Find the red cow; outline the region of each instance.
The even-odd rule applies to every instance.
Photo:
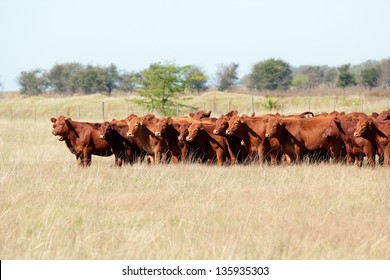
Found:
[[[99,129],[100,134],[100,138],[106,140],[110,145],[112,150],[116,157],[116,164],[121,167],[122,163],[126,164],[132,164],[141,154],[140,150],[135,143],[134,139],[127,137],[128,126],[125,120],[114,120],[110,122],[106,122],[102,124],[95,124],[95,128]],[[132,116],[128,116],[131,118]]]
[[[75,154],[79,164],[81,164],[85,167],[91,164],[91,159],[92,155],[109,156],[113,154],[110,146],[107,141],[101,139],[99,131],[95,127],[94,123],[72,121],[71,118],[61,116],[57,118],[59,119],[51,118],[51,122],[53,123],[53,135],[59,136],[59,140],[65,140],[69,149]]]
[[[206,155],[208,163],[211,164],[216,156],[218,166],[221,166],[225,160],[226,156],[230,156],[230,160],[233,165],[236,159],[227,139],[223,136],[215,135],[213,132],[215,128],[215,123],[209,120],[208,121],[194,122],[189,126],[188,130],[188,134],[186,138],[187,142],[198,142],[201,146],[203,151]]]
[[[127,136],[133,138],[138,147],[144,151],[148,155],[154,156],[154,161],[158,164],[161,160],[166,163],[167,159],[167,153],[170,153],[166,143],[160,138],[155,136],[155,127],[158,120],[153,114],[148,114],[143,117],[137,117],[127,118],[126,120],[128,127],[128,131]]]
[[[389,167],[390,151],[390,121],[378,121],[371,117],[366,117],[360,116],[354,134],[355,137],[361,137],[366,139],[376,144],[377,146],[377,152],[380,157],[380,163],[382,163],[382,157],[383,159],[383,164]]]
[[[323,132],[323,137],[330,138],[340,138],[344,143],[346,151],[347,159],[347,163],[351,164],[354,162],[360,167],[362,166],[363,158],[366,155],[368,160],[369,165],[374,166],[375,162],[376,146],[375,141],[371,141],[361,137],[354,137],[354,132],[358,119],[343,115],[339,117],[334,117],[328,128]]]
[[[270,116],[268,115],[259,116],[255,117],[241,116],[236,115],[231,118],[228,123],[228,127],[226,130],[226,135],[233,135],[237,136],[241,139],[243,144],[247,150],[252,160],[257,157],[260,164],[263,164],[267,156],[271,160],[271,164],[276,164],[278,159],[281,155],[281,149],[279,144],[277,140],[273,139],[268,139],[265,137],[266,125],[267,121]]]
[[[278,140],[282,148],[283,152],[287,154],[291,159],[299,164],[304,154],[314,155],[316,156],[330,153],[336,162],[341,160],[343,149],[343,143],[341,139],[329,141],[328,139],[323,137],[323,133],[333,119],[333,117],[294,118],[269,117],[265,136],[268,138],[274,138]],[[314,159],[312,155],[310,159]]]

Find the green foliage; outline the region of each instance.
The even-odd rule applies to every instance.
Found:
[[[20,90],[22,94],[32,95],[36,95],[44,93],[49,86],[48,80],[47,79],[47,75],[45,71],[38,69],[30,71],[24,71],[19,75],[17,79],[20,86]]]
[[[77,63],[68,63],[64,64],[57,64],[53,67],[49,71],[47,76],[49,84],[53,91],[60,93],[74,93],[78,88],[76,81],[77,81],[78,76],[83,68],[81,64]]]
[[[380,71],[378,67],[372,67],[364,69],[361,71],[362,83],[363,85],[371,90],[374,87],[378,86],[379,82],[380,75]]]
[[[299,89],[306,89],[308,86],[309,77],[306,75],[301,73],[297,73],[292,80],[292,86],[293,86]]]
[[[190,68],[189,66],[180,67],[172,63],[162,63],[160,62],[152,64],[149,68],[144,70],[141,75],[142,76],[140,81],[141,87],[137,92],[143,99],[139,101],[141,105],[145,106],[151,110],[151,111],[156,110],[164,115],[171,115],[178,105],[174,100],[176,94],[183,94],[187,86],[187,82],[188,72]]]
[[[240,65],[236,63],[232,63],[229,65],[220,65],[218,71],[217,69],[216,78],[216,85],[218,89],[218,90],[223,91],[231,89],[237,82],[238,81],[238,77],[237,70],[239,66]]]
[[[282,60],[273,59],[269,59],[258,63],[254,66],[250,75],[250,87],[259,90],[286,90],[290,87],[292,79],[292,71],[290,65],[286,62]]]
[[[347,87],[356,85],[356,82],[355,77],[350,71],[350,64],[346,64],[339,67],[338,68],[339,74],[337,84],[338,87],[345,88]]]
[[[139,87],[139,82],[141,79],[141,74],[136,72],[123,72],[123,73],[119,75],[119,84],[118,89],[125,92],[133,93],[134,90]]]
[[[280,104],[279,103],[280,99],[276,97],[274,97],[266,96],[266,99],[263,105],[264,109],[269,110],[278,109],[280,108]]]
[[[203,91],[207,90],[207,85],[208,78],[207,76],[199,67],[195,66],[190,66],[187,79],[188,84],[187,86],[190,90],[199,92],[198,93],[198,94]]]

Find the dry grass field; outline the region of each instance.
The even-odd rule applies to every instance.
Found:
[[[222,167],[188,164],[149,166],[145,164],[115,168],[113,158],[93,158],[92,167],[84,169],[76,166],[74,157],[61,142],[51,135],[51,126],[49,120],[15,119],[11,122],[3,117],[0,121],[0,259],[390,259],[390,169],[338,165],[262,166],[253,165],[247,166]]]

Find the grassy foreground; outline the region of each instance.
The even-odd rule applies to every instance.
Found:
[[[76,167],[75,160],[63,143],[59,142],[52,135],[49,121],[14,121],[0,120],[0,259],[390,259],[390,171],[384,168],[361,168],[339,165],[308,165],[284,167],[256,166],[221,167],[179,164],[155,166],[139,165],[117,168],[113,166],[114,158],[93,158],[92,167],[85,169]]]

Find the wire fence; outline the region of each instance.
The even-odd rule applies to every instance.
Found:
[[[212,116],[218,116],[226,113],[232,110],[238,110],[240,114],[251,114],[254,112],[258,115],[270,113],[291,114],[295,114],[310,111],[316,114],[318,113],[335,111],[354,112],[358,111],[370,114],[373,112],[380,112],[389,109],[389,97],[341,96],[301,96],[284,98],[257,96],[245,96],[221,98],[214,95],[214,97],[202,101],[201,99],[191,105],[195,110],[188,107],[182,107],[177,105],[175,112],[172,116],[183,116],[188,114],[197,110],[212,111]],[[8,104],[0,99],[0,119],[12,121],[20,119],[27,119],[36,122],[44,119],[47,120],[51,117],[56,117],[60,115],[66,115],[76,120],[95,121],[100,122],[115,119],[122,119],[131,114],[143,115],[151,112],[161,117],[162,115],[151,108],[141,106],[120,98],[103,101],[74,102],[70,103],[63,100],[57,104],[54,102],[41,104],[38,102],[34,102],[22,104]]]

